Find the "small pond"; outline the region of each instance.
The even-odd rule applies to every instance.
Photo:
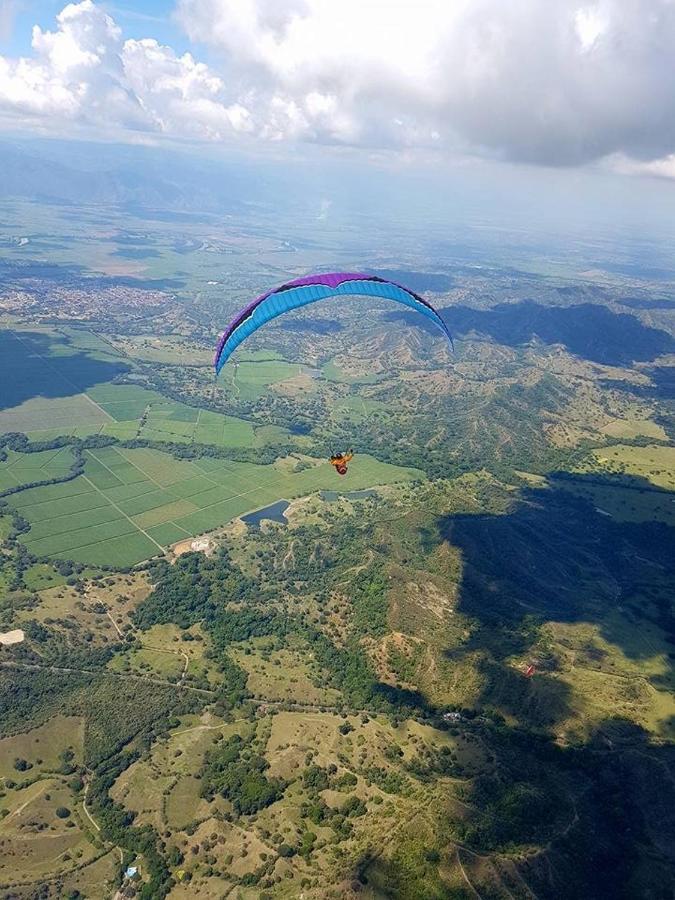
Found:
[[[253,529],[259,529],[262,519],[274,521],[283,525],[287,525],[288,521],[284,514],[290,503],[285,500],[280,500],[268,506],[245,515],[241,517],[242,521]]]

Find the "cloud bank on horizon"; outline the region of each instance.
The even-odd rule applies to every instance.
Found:
[[[67,5],[58,15],[54,31],[33,28],[31,57],[14,59],[0,56],[0,119],[5,126],[51,131],[65,127],[93,129],[117,136],[160,135],[200,141],[233,141],[245,134],[254,139],[303,141],[375,148],[436,149],[545,165],[578,165],[610,157],[625,170],[675,176],[675,0],[668,0],[428,0],[178,0],[174,17],[198,51],[181,55],[151,38],[127,39],[111,17],[91,0]],[[197,61],[200,44],[211,64]]]

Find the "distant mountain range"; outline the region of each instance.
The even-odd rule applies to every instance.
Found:
[[[37,201],[73,204],[114,204],[161,208],[221,212],[238,207],[243,201],[259,199],[270,186],[266,174],[255,165],[213,161],[207,159],[191,157],[165,149],[118,147],[114,145],[72,144],[57,142],[0,142],[0,199],[19,198]]]

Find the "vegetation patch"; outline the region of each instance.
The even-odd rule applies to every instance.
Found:
[[[252,696],[263,700],[280,701],[284,700],[317,705],[333,705],[340,701],[340,693],[334,689],[317,687],[316,682],[315,665],[307,650],[300,647],[296,649],[277,648],[275,639],[261,638],[253,639],[242,646],[234,646],[229,652],[239,667],[248,673],[247,688]]]
[[[1,801],[7,811],[0,823],[0,883],[10,884],[16,880],[35,881],[55,875],[65,875],[99,856],[98,852],[73,811],[75,799],[67,785],[57,779],[42,779],[25,788],[9,789]]]
[[[71,774],[83,761],[84,724],[81,718],[57,715],[39,727],[0,740],[0,778],[19,780],[26,778],[34,779],[45,773]]]

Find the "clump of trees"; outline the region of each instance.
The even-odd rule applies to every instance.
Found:
[[[210,751],[206,757],[206,762],[201,772],[202,786],[201,795],[209,800],[218,794],[231,801],[237,814],[249,815],[272,804],[282,797],[287,783],[277,778],[269,778],[264,774],[269,765],[266,759],[252,748],[250,740],[245,740],[239,735],[234,735]]]

